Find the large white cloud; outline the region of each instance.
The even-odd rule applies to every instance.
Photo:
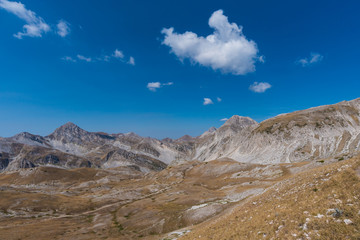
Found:
[[[239,26],[235,23],[229,23],[227,16],[224,15],[222,10],[218,10],[213,13],[208,22],[210,27],[214,29],[214,33],[205,37],[199,36],[195,33],[188,31],[182,34],[174,32],[174,28],[164,28],[162,31],[165,37],[162,43],[170,47],[172,52],[181,60],[188,58],[191,62],[210,67],[214,70],[220,70],[224,73],[231,73],[235,75],[243,75],[255,71],[255,63],[258,61],[263,61],[263,57],[258,56],[259,51],[256,43],[252,40],[248,40],[242,32],[242,26]]]
[[[26,22],[26,23],[23,27],[23,31],[13,35],[16,36],[14,37],[21,39],[25,36],[34,37],[42,37],[42,34],[50,31],[51,29],[49,25],[40,17],[36,15],[36,13],[30,10],[26,9],[25,5],[20,2],[14,2],[6,0],[0,0],[0,8],[2,8],[11,13],[15,15]]]
[[[266,91],[267,90],[272,87],[269,83],[265,82],[254,82],[254,84],[250,85],[249,89],[254,92],[258,93],[262,93]]]

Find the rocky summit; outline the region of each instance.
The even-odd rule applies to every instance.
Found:
[[[233,116],[217,129],[213,127],[198,137],[186,135],[178,139],[166,138],[162,140],[142,137],[134,133],[123,133],[111,134],[99,132],[89,132],[72,123],[66,123],[47,136],[40,136],[25,132],[8,138],[0,138],[0,239],[179,239],[215,239],[241,239],[240,233],[248,239],[343,239],[357,239],[360,223],[358,214],[360,194],[358,187],[360,139],[360,99],[279,115],[259,123],[249,117]],[[306,199],[311,200],[311,207],[307,205]],[[224,232],[229,223],[232,229]]]

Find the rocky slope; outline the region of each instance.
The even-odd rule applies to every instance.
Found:
[[[304,161],[321,159],[329,157],[349,157],[360,150],[360,99],[347,102],[346,101],[333,105],[323,106],[281,115],[258,123],[248,118],[234,116],[230,119],[221,127],[215,131],[201,136],[196,142],[194,158],[204,161],[208,161],[222,157],[227,157],[242,162],[263,163],[284,163]]]
[[[351,159],[332,163],[303,171],[275,184],[260,195],[246,200],[241,203],[232,211],[223,216],[196,226],[184,229],[179,233],[187,233],[184,237],[175,239],[187,240],[198,239],[216,239],[220,240],[235,239],[292,239],[296,240],[303,239],[360,239],[360,206],[359,202],[360,196],[360,156],[356,156]]]
[[[21,168],[29,168],[41,166],[53,166],[65,168],[91,167],[102,168],[114,168],[124,166],[133,166],[144,172],[155,171],[159,171],[163,169],[172,161],[176,161],[176,159],[187,159],[192,148],[192,139],[188,140],[188,137],[178,140],[173,140],[168,142],[150,138],[143,138],[133,133],[123,134],[112,134],[88,132],[84,130],[72,123],[68,123],[56,129],[52,134],[44,137],[35,135],[28,133],[21,133],[9,138],[0,138],[0,170],[12,171]]]
[[[19,168],[29,168],[39,166],[54,166],[66,168],[88,167],[111,168],[126,166],[133,166],[144,172],[163,170],[169,164],[174,165],[193,160],[208,161],[226,157],[241,162],[266,164],[311,161],[331,157],[348,158],[360,150],[360,98],[352,101],[318,107],[277,116],[259,123],[247,117],[234,116],[218,129],[212,128],[196,138],[186,135],[176,140],[168,138],[161,140],[141,137],[133,133],[121,134],[112,134],[88,132],[72,123],[68,123],[60,127],[48,136],[43,137],[26,133],[22,133],[10,138],[0,138],[0,170],[15,170]]]

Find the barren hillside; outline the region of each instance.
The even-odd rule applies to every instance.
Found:
[[[275,184],[264,193],[250,199],[239,206],[230,213],[218,219],[201,224],[188,230],[192,231],[179,239],[304,239],[360,239],[360,155],[349,160],[341,161],[296,174],[285,180]]]
[[[65,124],[48,136],[43,137],[24,132],[10,138],[0,138],[0,239],[176,239],[182,236],[186,239],[359,239],[359,187],[360,111],[360,98],[352,101],[314,108],[278,116],[259,123],[247,117],[234,116],[218,129],[213,128],[196,138],[185,135],[181,138],[160,140],[141,137],[133,133],[121,134],[112,134],[88,132],[72,123]]]

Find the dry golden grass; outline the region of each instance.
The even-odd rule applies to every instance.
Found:
[[[95,176],[98,172],[99,174],[99,170],[91,168],[86,168],[70,169],[70,170],[58,168],[50,167],[39,167],[37,168],[25,170],[29,173],[26,175],[22,175],[18,172],[6,173],[0,175],[0,185],[5,186],[11,184],[19,185],[26,184],[37,184],[42,183],[51,184],[56,182],[67,183],[77,183],[90,180],[88,179],[96,179],[100,178]]]
[[[310,167],[322,165],[322,163],[302,163],[271,165],[267,166],[244,164],[224,159],[207,163],[194,162],[166,169],[161,172],[146,175],[142,178],[124,179],[118,176],[120,172],[106,172],[102,170],[88,169],[67,170],[48,168],[41,168],[30,171],[0,174],[0,240],[25,239],[156,239],[167,238],[167,233],[177,229],[200,223],[193,233],[189,233],[188,239],[195,239],[200,235],[206,239],[264,239],[291,239],[293,233],[301,238],[306,233],[316,238],[316,232],[326,240],[338,236],[345,237],[354,232],[358,221],[357,212],[358,202],[353,196],[360,197],[353,192],[359,191],[358,178],[355,171],[357,160],[348,160],[293,176],[293,172],[304,171]],[[263,189],[276,184],[272,189],[253,200],[249,201],[251,197],[237,203],[227,201],[228,197],[252,189]],[[332,218],[326,215],[326,209],[339,208],[345,212],[340,218],[341,223],[331,222]],[[191,207],[206,203],[208,207],[189,211]],[[225,214],[239,204],[244,204],[229,216]],[[299,228],[306,222],[306,218],[312,219],[307,224],[307,232]],[[348,169],[338,172],[336,169],[344,165],[352,166]],[[342,222],[346,218],[351,219],[354,224],[346,225]],[[327,216],[320,219],[314,218],[318,213]],[[329,226],[338,229],[333,232],[326,230]],[[346,202],[350,198],[354,202]],[[197,230],[203,226],[205,230]],[[303,212],[308,211],[308,215]]]
[[[333,125],[338,124],[343,126],[345,124],[344,119],[333,117],[328,116],[335,116],[334,112],[349,114],[354,120],[356,124],[359,124],[359,120],[354,116],[358,116],[359,114],[358,110],[352,106],[348,106],[346,102],[344,103],[339,103],[334,105],[322,106],[316,108],[316,112],[314,109],[309,109],[280,115],[262,122],[259,125],[255,130],[255,132],[261,132],[273,133],[278,130],[281,131],[287,131],[291,129],[295,126],[300,127],[300,128],[309,125],[315,126],[316,128],[320,128],[326,125]]]
[[[194,228],[192,232],[180,239],[287,239],[360,239],[360,184],[359,173],[360,157],[317,168],[296,175],[275,185],[265,193],[240,206],[230,214],[213,221],[204,223]],[[342,211],[341,216],[337,218],[332,215],[335,208]],[[346,219],[351,220],[351,224],[344,223]]]
[[[123,168],[109,171],[97,169],[85,169],[67,170],[47,167],[0,174],[0,240],[37,239],[159,239],[163,234],[213,218],[236,205],[236,203],[227,201],[229,197],[251,189],[262,189],[291,175],[288,169],[300,167],[304,164],[286,164],[269,166],[245,164],[224,159],[207,163],[191,162],[182,165],[170,167],[159,173],[152,173],[140,178],[127,178],[122,177]],[[193,207],[201,204],[207,204],[209,208],[188,211]],[[275,174],[271,174],[272,170],[276,170]],[[270,171],[270,176],[264,173]]]

